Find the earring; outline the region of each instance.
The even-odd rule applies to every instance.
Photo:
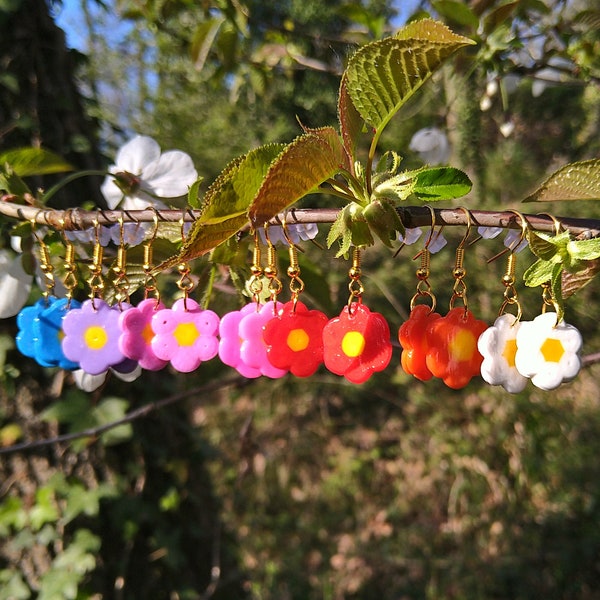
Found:
[[[347,305],[342,309],[340,316],[332,319],[326,324],[323,331],[324,351],[324,363],[327,369],[338,375],[342,375],[352,383],[364,383],[376,372],[384,370],[391,360],[392,350],[389,327],[384,317],[380,314],[369,310],[362,300],[364,289],[361,279],[361,252],[359,247],[354,247],[352,265],[348,273],[350,279],[349,286],[350,293]]]
[[[58,367],[68,370],[72,370],[78,368],[78,362],[67,359],[63,351],[61,343],[63,319],[72,307],[78,308],[81,304],[71,299],[69,291],[67,298],[58,299],[54,295],[55,280],[49,252],[43,238],[36,231],[35,219],[31,221],[32,232],[39,246],[41,271],[44,275],[46,288],[41,299],[36,302],[33,306],[22,309],[17,317],[18,332],[16,336],[16,345],[19,351],[26,356],[35,360],[43,367]],[[68,256],[70,251],[66,251],[65,263],[72,262],[73,258]]]
[[[441,318],[440,314],[435,312],[436,298],[432,292],[429,281],[430,269],[430,254],[429,245],[434,238],[435,226],[435,213],[430,206],[431,215],[431,224],[430,233],[424,247],[413,259],[421,258],[420,267],[415,271],[418,281],[415,292],[410,302],[410,314],[408,320],[401,325],[398,334],[399,341],[403,349],[401,355],[401,365],[404,371],[422,381],[427,381],[434,376],[427,366],[426,361],[428,346],[426,332],[429,325],[437,319]],[[419,299],[425,299],[431,304],[418,304]]]
[[[456,389],[464,388],[474,375],[478,375],[483,358],[477,349],[477,341],[482,332],[488,327],[484,321],[476,319],[468,308],[467,287],[464,279],[467,273],[464,263],[465,246],[471,230],[471,216],[468,210],[463,208],[467,217],[467,230],[456,251],[455,264],[453,271],[454,283],[452,296],[450,300],[450,309],[447,315],[431,322],[426,329],[427,343],[426,365],[433,375],[442,379],[447,386]],[[454,307],[455,302],[460,299],[463,303],[463,307]]]
[[[298,299],[304,288],[304,283],[300,277],[300,267],[298,261],[298,250],[288,234],[285,221],[282,225],[285,238],[289,245],[289,252],[290,264],[287,270],[290,281],[291,300],[283,305],[276,315],[264,325],[263,338],[267,348],[267,357],[270,363],[276,368],[287,371],[298,377],[307,377],[315,373],[318,368],[323,362],[324,347],[323,340],[323,330],[328,321],[327,315],[317,310],[310,310]]]
[[[202,308],[195,300],[189,298],[189,294],[195,285],[190,275],[191,270],[187,262],[183,262],[178,266],[179,278],[177,285],[182,292],[184,296],[176,301],[171,308],[163,308],[155,312],[151,320],[151,330],[154,334],[150,341],[151,349],[159,360],[169,362],[175,370],[186,373],[193,371],[199,367],[201,363],[211,359],[217,355],[219,346],[218,333],[220,319],[214,311]],[[184,244],[184,216],[180,220],[181,228],[182,244]]]
[[[528,224],[524,216],[516,211],[512,211],[519,217],[521,226],[521,234],[518,240],[509,248],[488,260],[488,264],[508,251],[507,268],[501,280],[504,287],[503,300],[498,316],[493,325],[484,331],[478,339],[478,349],[483,357],[480,371],[483,379],[491,385],[500,385],[507,391],[511,393],[517,393],[525,389],[528,379],[516,368],[517,338],[521,325],[522,310],[515,286],[516,258],[516,249],[526,237],[528,232]],[[516,315],[511,314],[506,310],[510,307],[516,307]]]
[[[136,362],[141,368],[151,371],[158,371],[165,367],[169,361],[159,358],[153,350],[152,341],[155,336],[152,326],[152,319],[158,311],[165,309],[165,305],[161,302],[153,269],[152,251],[158,228],[158,216],[155,210],[154,215],[154,228],[150,238],[144,245],[144,255],[143,270],[145,275],[144,286],[144,299],[137,306],[122,312],[120,317],[119,324],[122,332],[119,339],[119,348],[126,357]]]

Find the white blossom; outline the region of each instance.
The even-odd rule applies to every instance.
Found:
[[[17,315],[26,303],[30,293],[32,284],[33,277],[24,270],[22,263],[21,257],[12,253],[11,251],[4,249],[0,251],[0,318],[8,318]]]
[[[109,172],[116,176],[107,176],[100,189],[111,209],[120,208],[127,210],[140,210],[148,207],[165,208],[166,206],[160,199],[177,198],[187,194],[189,187],[198,179],[198,174],[189,155],[179,150],[172,150],[162,153],[157,142],[149,136],[137,136],[121,147],[116,156],[115,164],[109,167]]]
[[[450,145],[446,134],[438,128],[434,127],[428,128],[424,128],[418,131],[413,135],[409,145],[409,149],[418,153],[421,159],[428,164],[433,165],[446,164],[450,156]]]

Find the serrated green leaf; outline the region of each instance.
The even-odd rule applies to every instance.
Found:
[[[163,262],[154,269],[155,272],[170,268],[184,262],[192,260],[209,252],[237,233],[248,221],[246,212],[262,183],[274,158],[279,155],[284,146],[279,144],[270,144],[256,149],[232,161],[209,188],[206,193],[200,215],[193,224],[178,254]]]
[[[471,10],[467,4],[454,0],[437,0],[437,1],[432,2],[433,9],[447,21],[476,30],[479,24],[479,17]]]
[[[546,282],[551,280],[554,263],[542,259],[538,259],[535,263],[528,268],[523,275],[523,280],[526,286],[531,287],[537,287]]]
[[[17,175],[21,177],[59,173],[73,170],[73,166],[56,154],[42,148],[24,147],[6,151],[0,154],[0,166],[9,165],[13,172]]]
[[[345,163],[346,157],[340,138],[332,127],[325,127],[299,136],[292,143],[288,144],[271,165],[248,211],[248,217],[254,226],[260,226],[307,194],[314,190],[322,183],[336,174]]]
[[[199,197],[199,190],[200,186],[203,181],[204,177],[199,177],[190,187],[187,197],[187,202],[189,206],[193,209],[198,209],[201,205],[201,201]]]
[[[344,72],[341,81],[338,98],[338,117],[343,146],[348,158],[348,162],[351,170],[356,158],[356,147],[364,127],[364,121],[354,105],[347,90],[347,76]]]
[[[500,25],[506,23],[507,19],[511,18],[512,15],[521,2],[521,0],[513,0],[502,4],[499,6],[492,8],[485,16],[483,22],[485,31],[489,34]]]
[[[567,231],[554,236],[551,236],[542,232],[535,232],[530,230],[526,233],[530,249],[535,255],[544,260],[556,262],[560,262],[566,257],[568,257],[567,250],[567,246],[570,240],[570,235]]]
[[[397,111],[429,78],[438,67],[452,54],[461,47],[473,44],[472,40],[456,34],[441,23],[430,19],[424,19],[409,24],[398,32],[396,36],[373,42],[362,47],[350,58],[346,71],[348,92],[356,109],[364,120],[376,129],[377,136]]]
[[[253,150],[245,155],[232,161],[209,188],[206,193],[200,215],[196,222],[207,224],[221,223],[234,217],[246,214],[272,163],[277,158],[286,146],[282,144],[269,144]]]
[[[427,201],[434,201],[454,199],[465,195],[472,189],[472,183],[466,173],[458,169],[451,167],[440,167],[420,171],[416,174],[413,192],[418,198]]]
[[[572,260],[592,260],[600,257],[600,238],[593,238],[595,239],[583,240],[570,240],[567,244],[567,251]]]
[[[30,188],[26,184],[10,167],[7,169],[0,164],[0,191],[6,191],[6,192],[22,198],[26,194],[31,194]]]
[[[541,184],[539,188],[523,200],[523,202],[542,202],[570,200],[600,200],[600,159],[592,159],[584,161],[567,164],[553,173]]]

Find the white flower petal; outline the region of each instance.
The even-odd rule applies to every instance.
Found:
[[[160,146],[152,137],[139,135],[135,137],[120,148],[116,156],[115,165],[116,169],[111,169],[112,172],[119,171],[125,171],[135,175],[141,175],[146,167],[160,158]]]
[[[141,175],[144,188],[163,198],[178,197],[187,194],[189,187],[197,180],[198,174],[189,155],[179,150],[172,150],[162,154],[159,159],[154,161],[145,167]]]
[[[481,368],[481,375],[486,382],[492,385],[500,385],[510,393],[517,393],[523,390],[529,380],[519,372],[515,366],[516,336],[521,324],[520,322],[515,322],[515,316],[508,314],[504,314],[496,319],[493,326],[484,331],[478,340],[478,349],[484,358]]]
[[[108,371],[106,371],[97,375],[92,375],[80,369],[73,371],[74,380],[77,387],[86,392],[91,392],[99,388],[105,382]]]
[[[120,207],[125,211],[138,210],[142,210],[151,207],[153,207],[159,210],[167,208],[166,204],[140,191],[135,194],[135,196],[129,196],[125,197]]]
[[[139,378],[142,373],[142,367],[138,365],[131,371],[124,373],[114,369],[111,370],[115,376],[125,382],[131,382]]]
[[[551,390],[556,388],[564,381],[568,381],[574,378],[580,370],[581,362],[578,353],[582,344],[581,334],[576,328],[562,321],[556,325],[556,313],[548,312],[540,315],[531,322],[523,323],[517,335],[517,353],[515,357],[516,367],[524,376],[531,377],[533,384],[544,390]],[[562,347],[561,355],[557,357],[555,353],[555,349],[546,345],[559,343]]]
[[[101,192],[105,199],[108,206],[113,211],[123,199],[124,197],[123,191],[116,185],[114,177],[107,176],[101,185]]]
[[[423,161],[432,165],[443,164],[448,161],[450,154],[450,145],[447,137],[445,133],[436,127],[422,128],[414,134],[409,145],[409,149],[418,153]]]
[[[485,239],[492,239],[496,237],[505,230],[501,227],[488,227],[480,226],[477,230],[480,236]]]
[[[27,274],[23,268],[20,256],[16,256],[11,252],[7,250],[0,250],[0,318],[8,318],[17,315],[27,301],[31,290],[32,280],[32,275]]]
[[[398,240],[403,243],[407,245],[411,245],[415,243],[421,237],[422,233],[422,229],[418,228],[407,228],[404,235],[398,233]]]

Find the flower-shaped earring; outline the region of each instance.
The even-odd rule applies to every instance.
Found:
[[[450,309],[446,316],[432,321],[428,326],[426,331],[427,341],[426,365],[433,375],[442,379],[447,386],[456,390],[466,386],[472,377],[480,373],[480,368],[483,358],[477,349],[477,341],[480,335],[488,326],[485,322],[476,319],[468,308],[467,289],[464,279],[466,272],[464,265],[464,247],[470,232],[471,222],[470,213],[464,209],[467,215],[467,230],[456,251],[455,265],[453,271],[454,282],[453,293],[450,302]],[[462,300],[463,307],[454,307],[456,300]]]
[[[176,301],[171,309],[163,309],[158,311],[152,316],[151,327],[154,334],[150,341],[151,349],[158,359],[170,362],[175,370],[186,373],[197,369],[202,362],[212,359],[217,355],[219,343],[217,336],[219,328],[219,316],[211,310],[201,308],[197,302],[189,298],[189,294],[195,285],[190,275],[191,269],[187,263],[181,263],[178,268],[180,277],[177,283],[178,288],[182,291],[183,297]],[[183,244],[184,218],[181,222],[182,240]]]
[[[267,348],[267,356],[270,363],[275,367],[290,372],[298,377],[307,377],[314,374],[323,361],[323,330],[328,320],[325,314],[317,310],[308,310],[306,306],[297,299],[304,289],[304,283],[300,277],[300,270],[296,247],[293,242],[287,235],[287,230],[284,223],[283,230],[289,244],[290,264],[287,271],[290,281],[291,300],[284,304],[276,316],[266,323],[264,327],[263,338]],[[274,248],[269,242],[269,264],[274,263]],[[268,266],[265,273],[269,279],[271,271]]]
[[[129,305],[123,301],[119,307],[112,307],[99,297],[104,288],[104,283],[102,271],[103,257],[103,249],[99,235],[99,223],[97,217],[94,222],[95,240],[93,257],[88,284],[90,288],[90,298],[83,303],[80,308],[68,311],[63,320],[63,327],[64,337],[62,341],[62,350],[68,359],[79,363],[82,370],[92,375],[97,375],[104,372],[110,367],[118,365],[127,359],[119,347],[120,330],[119,319],[122,311],[128,309]]]
[[[491,385],[500,385],[507,391],[511,393],[518,393],[524,389],[528,380],[517,368],[515,359],[517,350],[517,337],[522,324],[521,319],[522,311],[515,286],[516,254],[526,236],[528,228],[528,223],[522,214],[513,211],[519,217],[521,226],[521,234],[509,249],[506,271],[502,278],[502,282],[505,287],[502,304],[494,324],[482,333],[478,341],[478,348],[483,357],[481,368],[482,378]],[[488,264],[505,253],[507,249],[488,260]],[[515,315],[506,312],[509,307],[514,307],[516,311]]]
[[[327,369],[336,374],[341,375],[353,383],[364,383],[376,372],[384,370],[391,360],[392,352],[389,327],[385,319],[381,314],[372,312],[362,302],[363,286],[360,280],[360,249],[355,247],[353,251],[353,264],[349,272],[350,281],[349,285],[350,295],[348,303],[338,317],[331,319],[325,326],[323,331],[324,353],[324,363]]]

